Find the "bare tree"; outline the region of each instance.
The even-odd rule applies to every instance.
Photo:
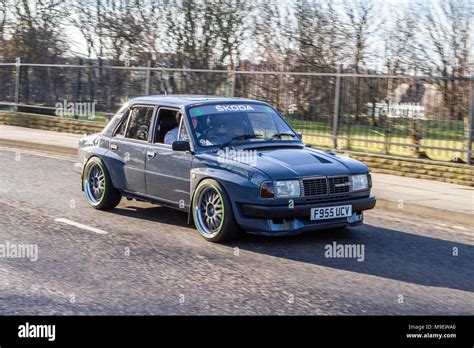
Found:
[[[251,54],[248,59],[240,61],[239,69],[246,70],[283,70],[287,68],[285,62],[288,56],[288,40],[287,29],[290,24],[288,20],[289,4],[283,4],[277,0],[270,0],[262,2],[255,6],[249,14],[247,20],[251,21],[253,24],[249,31],[251,35],[246,41],[247,50],[251,49]],[[237,95],[244,97],[248,97],[262,99],[272,103],[281,107],[285,98],[284,94],[280,88],[282,77],[271,75],[245,75],[239,75],[237,87]]]
[[[5,59],[12,61],[17,57],[21,57],[22,61],[40,63],[52,63],[61,62],[66,50],[66,40],[62,30],[63,19],[67,16],[67,10],[63,0],[46,0],[37,2],[23,1],[10,2],[9,9],[12,23],[8,33],[9,38],[4,44],[3,54]],[[24,102],[28,103],[29,99],[33,96],[51,104],[55,101],[52,92],[60,81],[57,77],[57,73],[45,68],[38,68],[29,73],[27,69],[23,70],[21,75],[22,89],[21,94]],[[42,81],[43,85],[29,84],[30,80]]]
[[[58,58],[62,56],[66,49],[65,38],[61,30],[63,20],[66,15],[67,11],[63,0],[46,0],[37,2],[21,1],[14,2],[10,5],[12,14],[12,21],[16,24],[11,26],[10,38],[5,46],[5,56],[10,59],[19,56],[26,60],[38,62],[55,62]]]
[[[348,39],[347,46],[348,49],[346,53],[349,62],[353,64],[355,70],[358,74],[362,65],[366,62],[369,46],[369,42],[377,28],[377,11],[373,0],[343,0],[344,8],[347,21],[344,21],[345,31]]]
[[[253,31],[253,37],[252,41],[255,58],[252,63],[257,64],[259,60],[263,61],[269,70],[285,70],[285,61],[289,53],[291,37],[288,33],[290,26],[295,25],[288,20],[289,16],[290,6],[285,6],[276,0],[272,0],[264,2],[257,7],[251,17],[255,24]]]
[[[74,14],[71,18],[72,24],[77,27],[87,44],[87,54],[89,58],[97,57],[99,66],[103,66],[104,59],[111,65],[128,65],[133,61],[142,66],[146,61],[143,53],[147,48],[144,42],[145,22],[142,17],[146,10],[145,7],[150,8],[150,3],[136,0],[120,0],[116,1],[106,0],[97,0],[93,2],[82,0],[76,0],[73,4]],[[126,82],[131,80],[131,72],[127,70],[112,71],[99,68],[99,78],[97,83],[100,87],[99,90],[106,100],[104,101],[109,108],[114,108],[119,101],[121,97],[133,94]],[[90,89],[89,93],[91,100],[94,95],[93,85],[94,71],[90,68],[87,72]]]
[[[416,11],[411,11],[405,7],[391,7],[390,10],[392,14],[392,20],[387,23],[382,33],[384,46],[384,63],[389,73],[397,72],[402,73],[409,74],[414,72],[423,70],[423,63],[421,57],[421,49],[418,43],[418,33],[419,19]]]
[[[348,61],[353,67],[357,74],[361,73],[361,70],[365,63],[368,56],[370,45],[370,40],[374,38],[374,35],[380,24],[377,18],[379,12],[373,0],[343,0],[345,15],[348,21],[344,21],[345,30],[348,40],[346,56]],[[357,121],[362,110],[361,90],[368,88],[365,85],[366,80],[361,78],[356,78],[355,99],[355,120]]]
[[[80,0],[75,0],[70,3],[73,13],[69,19],[70,23],[78,29],[86,43],[87,57],[90,58],[94,55],[100,59],[104,56],[105,46],[103,34],[103,18],[102,14],[104,10],[101,0],[97,0],[96,2],[91,2]]]
[[[460,79],[471,75],[469,64],[473,56],[472,18],[474,18],[474,3],[469,0],[437,0],[429,5],[420,1],[415,5],[422,15],[419,30],[421,34],[419,43],[422,48],[422,57],[427,69],[431,69],[446,79],[437,81],[438,90],[442,93],[444,114],[454,120],[463,120],[465,140],[469,139],[469,93],[470,89],[469,82]],[[471,147],[466,142],[465,148]]]
[[[8,0],[0,0],[0,60],[3,59],[3,52],[6,38],[5,38],[7,23],[8,7],[9,9],[10,1]]]
[[[171,49],[172,43],[168,34],[167,36],[168,27],[168,23],[166,19],[168,2],[167,0],[155,1],[157,0],[147,0],[143,1],[137,1],[135,8],[137,14],[136,23],[140,23],[140,46],[142,55],[148,55],[147,59],[150,59],[160,64],[158,61],[165,52],[171,53]]]
[[[422,48],[422,58],[427,69],[434,69],[436,73],[444,77],[466,77],[470,75],[469,66],[469,60],[473,53],[472,39],[472,19],[474,15],[474,4],[468,0],[438,0],[428,6],[420,1],[416,6],[422,14],[422,21],[418,29],[422,32],[419,43]],[[463,120],[467,114],[467,108],[463,106],[467,97],[466,90],[460,90],[460,82],[453,80],[444,80],[439,82],[438,86],[442,92],[446,111],[451,118]]]
[[[175,1],[168,7],[169,36],[173,39],[180,64],[189,67],[206,68],[227,63],[232,65],[238,62],[241,45],[248,32],[247,27],[249,23],[246,19],[247,14],[251,11],[252,5],[248,0],[213,0],[204,2],[187,0]]]
[[[297,0],[295,4],[295,14],[296,22],[295,31],[293,35],[296,39],[297,46],[298,64],[298,69],[308,69],[314,71],[334,71],[337,62],[341,57],[342,50],[343,46],[342,41],[342,37],[344,37],[343,26],[331,2],[324,3],[320,1],[310,0]]]
[[[420,22],[418,29],[421,33],[419,37],[419,43],[422,48],[423,59],[429,66],[428,68],[434,67],[436,72],[444,76],[469,76],[469,70],[468,68],[469,58],[473,53],[472,39],[472,19],[474,15],[474,4],[468,0],[435,0],[429,4],[420,1],[415,5],[421,15]]]
[[[173,59],[174,65],[186,68],[196,68],[200,69],[219,68],[238,65],[241,47],[248,32],[247,28],[250,24],[246,19],[252,6],[248,0],[214,0],[202,2],[198,1],[185,0],[181,1],[172,1],[167,8],[168,35],[175,53]],[[206,85],[211,92],[228,79],[225,75],[215,76],[211,81],[203,74],[193,74],[191,79],[185,74],[187,92],[195,93],[205,91]]]
[[[240,59],[241,51],[245,42],[249,37],[254,27],[254,23],[250,15],[255,6],[250,0],[218,0],[215,5],[217,9],[216,18],[216,24],[220,34],[219,39],[220,43],[218,47],[222,49],[219,59],[220,62],[227,63],[233,67],[238,65]]]
[[[122,62],[127,58],[138,54],[143,49],[142,38],[142,32],[144,28],[144,22],[141,16],[145,9],[145,4],[137,0],[97,0],[94,2],[83,0],[76,0],[72,4],[74,13],[70,20],[72,24],[78,28],[87,44],[87,53],[90,58],[93,54],[100,59],[109,59],[116,63]]]

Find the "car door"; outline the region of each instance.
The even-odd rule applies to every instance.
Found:
[[[146,154],[154,110],[154,106],[144,105],[132,106],[127,116],[118,127],[110,142],[109,149],[117,155],[123,170],[122,182],[117,184],[119,188],[129,192],[146,194],[145,169]]]
[[[180,110],[169,108],[159,108],[157,115],[157,119],[155,123],[155,135],[147,150],[146,171],[147,194],[151,196],[182,209],[188,209],[190,202],[190,172],[192,165],[192,153],[181,151],[173,151],[171,144],[163,144],[163,136],[159,136],[160,129],[160,125],[164,124],[162,117],[170,114],[165,110],[173,110],[180,113]],[[187,139],[187,130],[182,118],[179,124],[178,139]]]

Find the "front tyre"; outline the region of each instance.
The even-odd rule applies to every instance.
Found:
[[[117,206],[121,199],[121,194],[112,184],[107,170],[103,162],[99,158],[95,157],[89,160],[84,168],[83,177],[83,186],[86,198],[90,206],[99,210],[106,210],[111,209]]]
[[[194,222],[199,233],[207,240],[213,242],[221,242],[235,239],[239,233],[239,228],[235,220],[230,201],[222,186],[217,181],[210,179],[204,179],[198,186],[194,195],[192,203],[192,210]]]

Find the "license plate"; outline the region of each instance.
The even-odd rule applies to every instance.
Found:
[[[341,206],[322,207],[312,208],[311,211],[311,220],[316,220],[333,219],[345,217],[348,217],[352,215],[352,205],[343,205]]]

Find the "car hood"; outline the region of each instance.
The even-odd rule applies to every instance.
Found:
[[[360,162],[349,157],[336,154],[307,147],[274,147],[276,148],[248,149],[244,151],[253,151],[256,160],[248,161],[248,157],[242,156],[234,156],[231,161],[225,161],[227,168],[233,164],[241,168],[245,167],[249,170],[257,168],[274,180],[290,179],[308,176],[320,176],[343,175],[362,173],[368,172],[367,166]],[[221,164],[223,152],[215,152],[206,154],[208,158],[212,157]]]

